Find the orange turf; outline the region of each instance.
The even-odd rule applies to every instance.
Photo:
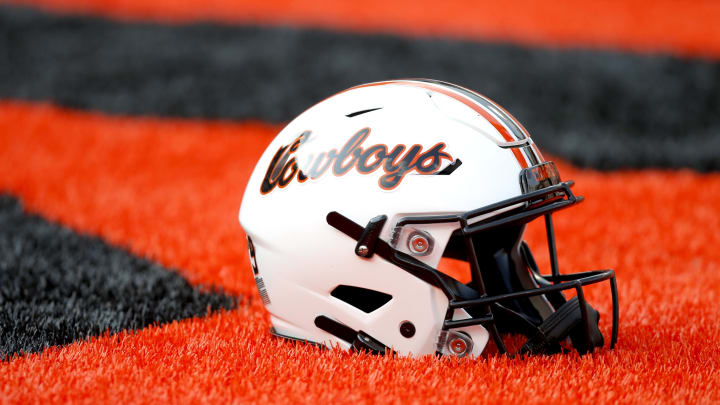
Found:
[[[519,403],[578,402],[720,402],[720,312],[716,306],[720,293],[720,174],[699,174],[688,171],[641,171],[602,173],[579,169],[560,163],[562,176],[577,180],[576,191],[588,198],[584,203],[556,216],[561,270],[616,267],[620,292],[621,326],[618,348],[581,358],[571,355],[512,360],[504,357],[460,361],[430,357],[417,360],[342,353],[279,341],[269,337],[267,316],[257,300],[232,312],[82,342],[0,363],[0,402],[17,403],[56,401],[119,403],[196,402],[426,402],[430,403],[509,402]],[[71,111],[43,105],[0,102],[0,189],[21,196],[27,208],[80,230],[96,234],[178,269],[194,283],[215,283],[230,291],[257,296],[246,260],[243,234],[235,219],[246,180],[256,159],[278,128],[257,123],[232,123],[113,117]],[[602,313],[601,328],[609,333],[607,288],[592,288],[587,296]],[[542,228],[535,226],[527,233],[531,244],[539,247],[543,239]],[[547,255],[542,251],[539,264],[547,267]]]
[[[313,26],[356,31],[387,32],[417,35],[435,35],[507,41],[542,45],[606,47],[648,51],[667,51],[680,54],[720,56],[720,3],[712,0],[681,1],[675,0],[640,0],[618,1],[581,0],[570,3],[529,0],[485,1],[465,0],[398,0],[390,2],[383,0],[340,1],[290,0],[237,1],[233,0],[204,0],[201,7],[194,1],[160,0],[10,0],[14,3],[33,5],[56,10],[100,14],[125,19],[144,19],[176,22],[203,20],[268,24]]]

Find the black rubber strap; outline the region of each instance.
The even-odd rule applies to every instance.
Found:
[[[360,237],[357,241],[355,252],[358,256],[366,258],[371,258],[374,254],[377,242],[381,231],[388,217],[382,214],[371,219],[363,230],[363,231]]]
[[[381,355],[386,354],[387,348],[384,344],[380,342],[363,332],[359,331],[352,345],[354,351],[362,352],[366,352],[377,355]]]
[[[323,315],[319,315],[321,316],[316,317],[314,321],[315,325],[320,329],[333,335],[349,343],[353,343],[357,336],[357,331],[343,324]]]
[[[374,338],[362,331],[357,331],[343,324],[323,315],[316,317],[314,322],[317,327],[351,344],[354,351],[363,352],[380,355],[386,353],[388,347]]]

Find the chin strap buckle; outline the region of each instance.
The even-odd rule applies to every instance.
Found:
[[[356,255],[365,258],[370,258],[374,255],[376,244],[382,229],[387,219],[386,215],[381,215],[373,218],[369,221],[356,245],[355,250]]]

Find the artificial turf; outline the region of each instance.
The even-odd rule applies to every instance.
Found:
[[[720,292],[720,175],[717,170],[717,58],[720,54],[720,7],[714,2],[641,1],[555,3],[515,0],[505,2],[380,0],[354,2],[206,0],[202,2],[154,1],[22,0],[47,9],[106,15],[125,24],[88,17],[47,16],[41,13],[3,9],[0,40],[2,96],[124,114],[163,115],[167,118],[114,117],[28,102],[0,101],[0,192],[9,193],[2,201],[19,221],[32,220],[76,237],[92,240],[129,263],[148,263],[166,278],[182,277],[193,286],[214,285],[244,299],[236,309],[139,329],[98,336],[0,362],[0,403],[82,402],[87,403],[508,403],[720,403],[720,312],[716,307]],[[563,179],[577,180],[576,193],[587,196],[586,202],[555,216],[561,270],[573,271],[610,266],[616,270],[620,292],[620,336],[617,348],[582,357],[573,354],[521,359],[488,354],[479,359],[377,357],[322,349],[273,339],[247,263],[244,238],[236,219],[242,193],[255,161],[280,126],[254,120],[284,121],[309,103],[351,83],[397,72],[409,54],[417,68],[486,92],[497,84],[495,97],[523,121],[543,149],[556,154]],[[601,314],[600,328],[608,336],[610,304],[607,288],[593,286],[586,295]],[[526,235],[542,268],[548,269],[543,228],[532,223]],[[489,76],[479,68],[488,58],[503,57],[490,72],[505,72],[504,66],[517,66],[487,83],[472,81]],[[526,55],[559,55],[545,77]],[[243,59],[221,47],[228,38],[233,45],[251,43]],[[527,86],[552,86],[551,99],[534,99]],[[572,166],[565,158],[594,168],[642,167],[650,170],[595,171]],[[242,118],[242,122],[190,120],[166,116]],[[342,63],[356,51],[375,64]],[[287,58],[258,60],[270,48]],[[128,35],[127,27],[140,27],[145,37]],[[622,141],[631,139],[644,148],[628,149]],[[299,78],[291,74],[299,62],[306,66]],[[586,94],[597,94],[596,102],[579,103]],[[247,33],[273,41],[248,42]],[[95,24],[102,26],[96,31],[77,30]],[[611,94],[626,103],[612,104]],[[190,36],[168,35],[191,30]],[[704,174],[683,167],[710,171]]]
[[[110,117],[33,104],[4,102],[0,104],[0,173],[0,188],[22,198],[27,208],[82,232],[91,233],[179,271],[194,284],[215,284],[231,292],[256,297],[233,311],[80,342],[0,363],[0,396],[9,402],[56,401],[145,403],[156,402],[410,402],[455,403],[482,402],[544,403],[551,402],[710,402],[720,400],[720,348],[714,343],[720,331],[720,313],[715,306],[720,292],[720,233],[720,175],[681,171],[623,171],[607,173],[578,169],[560,161],[562,177],[577,180],[576,192],[588,198],[581,205],[556,216],[561,268],[567,271],[612,266],[617,272],[620,295],[621,330],[617,348],[582,357],[573,354],[519,359],[492,356],[476,360],[394,358],[344,353],[276,340],[268,334],[269,320],[257,297],[241,231],[235,220],[245,182],[254,162],[278,128],[258,123],[225,123],[164,119]],[[602,314],[601,329],[608,334],[610,305],[607,288],[591,287],[586,296]],[[541,267],[548,268],[547,255],[540,249],[544,236],[542,227],[531,226],[526,237],[536,249]]]

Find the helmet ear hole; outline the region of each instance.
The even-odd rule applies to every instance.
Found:
[[[389,302],[393,296],[379,291],[354,286],[344,285],[338,285],[331,293],[330,295],[366,313],[370,313],[378,309]]]

